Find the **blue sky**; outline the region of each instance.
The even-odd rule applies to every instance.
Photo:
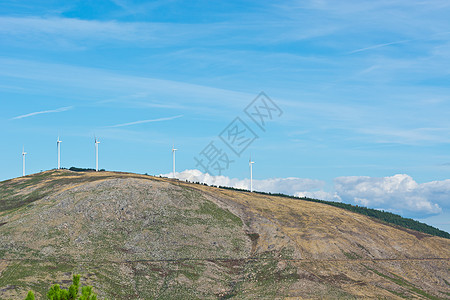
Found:
[[[450,3],[446,1],[251,1],[130,1],[126,0],[98,1],[0,1],[0,140],[0,180],[21,176],[21,152],[24,145],[27,152],[27,174],[56,167],[56,137],[61,136],[62,166],[95,167],[94,134],[100,138],[100,167],[110,170],[167,175],[171,170],[171,146],[174,141],[177,148],[177,170],[181,176],[245,187],[249,178],[248,160],[251,153],[254,162],[254,176],[260,189],[348,202],[393,211],[450,231],[450,93]],[[240,156],[234,155],[218,136],[238,116],[259,136]],[[235,161],[218,177],[207,177],[193,159],[212,141]],[[262,90],[283,112],[281,116],[273,116],[263,132],[243,111]]]

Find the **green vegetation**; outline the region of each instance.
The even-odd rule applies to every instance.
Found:
[[[81,296],[80,293],[80,275],[73,275],[73,282],[71,286],[67,290],[61,289],[58,283],[52,286],[47,293],[47,299],[52,300],[97,300],[97,295],[93,291],[92,286],[85,286],[81,287]],[[34,300],[34,293],[30,290],[25,300]]]
[[[14,197],[14,196],[10,194],[9,197],[5,195],[9,192],[0,191],[0,196],[3,198],[0,198],[0,212],[6,211],[24,206],[40,199],[41,199],[47,195],[47,193],[39,189],[35,190],[28,195],[24,197]]]
[[[35,300],[35,297],[33,291],[29,291],[26,298],[24,299],[27,300]]]
[[[450,283],[446,280],[444,278],[444,283],[445,281],[446,285],[450,286]]]
[[[298,197],[277,193],[255,192],[259,194],[266,195],[289,198],[293,199],[313,202],[325,204],[332,206],[337,207],[374,218],[390,224],[398,225],[399,226],[428,234],[445,238],[450,239],[450,233],[444,231],[434,227],[409,218],[405,218],[399,215],[393,213],[355,205],[348,204],[340,202],[327,201],[303,197]],[[240,191],[248,192],[248,190],[234,188],[222,186],[218,186],[218,188]]]
[[[54,190],[55,185],[59,186],[66,185],[71,185],[84,182],[90,182],[99,180],[110,177],[109,175],[96,176],[90,177],[78,176],[79,173],[69,173],[72,177],[66,178],[60,176],[69,175],[66,173],[59,173],[55,170],[45,172],[24,177],[23,180],[8,180],[0,183],[0,212],[10,212],[30,204],[47,196]],[[81,169],[85,171],[88,169],[75,168],[81,172]],[[74,178],[72,174],[76,174],[78,177]]]
[[[432,235],[450,239],[450,234],[437,228],[431,226],[409,218],[405,218],[399,215],[384,211],[360,206],[337,202],[318,200],[317,199],[301,198],[303,200],[321,203],[341,208],[364,215],[392,224]]]
[[[429,299],[436,300],[440,299],[439,298],[428,293],[418,288],[398,275],[392,274],[391,275],[391,276],[386,275],[374,269],[364,266],[365,267],[369,270],[380,276],[389,280],[400,286],[404,287],[408,289],[412,292],[420,295]]]
[[[196,212],[203,215],[209,215],[217,222],[224,225],[237,226],[242,226],[242,220],[238,217],[227,210],[226,209],[222,209],[218,206],[212,202],[208,201],[206,201],[200,204],[200,209]]]
[[[356,260],[356,259],[360,259],[362,257],[356,253],[352,252],[348,252],[342,251],[345,256],[349,259]]]
[[[29,193],[25,195],[19,195],[17,194],[27,188],[36,186],[43,181],[47,180],[52,173],[42,173],[31,176],[24,177],[24,179],[19,181],[9,180],[1,182],[0,189],[0,212],[6,211],[18,208],[33,202],[42,198],[47,195],[47,191],[41,188],[35,188]]]
[[[38,300],[40,294],[45,296],[48,290],[48,282],[43,281],[42,274],[55,278],[58,274],[70,272],[74,269],[74,265],[66,263],[62,263],[59,259],[48,257],[44,261],[42,258],[32,259],[18,259],[16,262],[9,265],[2,271],[0,278],[0,287],[8,286],[12,287],[16,290],[26,290],[31,289]],[[0,299],[3,299],[0,293]],[[5,299],[11,299],[10,297]]]

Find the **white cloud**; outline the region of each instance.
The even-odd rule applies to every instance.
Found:
[[[348,202],[370,207],[374,207],[392,211],[403,214],[413,215],[424,214],[436,214],[442,212],[442,208],[436,200],[440,197],[448,197],[450,194],[450,180],[420,184],[413,180],[413,178],[405,174],[398,174],[393,176],[381,178],[362,176],[339,177],[335,179],[335,190],[344,202]]]
[[[319,180],[292,177],[288,178],[273,178],[261,180],[253,180],[253,188],[258,191],[276,193],[282,193],[292,195],[298,192],[311,192],[324,187],[325,182]],[[226,176],[213,176],[209,174],[205,174],[198,170],[186,170],[176,174],[176,177],[181,180],[187,180],[193,182],[198,182],[205,183],[209,185],[223,186],[227,186],[242,189],[250,189],[250,179],[244,179],[230,178]],[[172,177],[171,173],[167,174],[162,174],[162,176]]]
[[[418,191],[419,193],[425,195],[429,199],[431,199],[439,205],[444,208],[450,208],[450,178],[442,181],[434,181],[426,183],[420,184]]]
[[[340,196],[336,193],[332,193],[321,190],[317,191],[308,192],[310,191],[301,192],[298,192],[294,193],[294,196],[299,197],[303,197],[315,199],[325,200],[330,201],[341,202],[342,200]]]

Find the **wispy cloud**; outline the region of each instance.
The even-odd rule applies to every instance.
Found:
[[[375,49],[389,46],[394,45],[407,43],[423,41],[430,41],[435,39],[444,38],[446,38],[444,37],[450,33],[446,31],[444,32],[438,32],[425,37],[414,39],[409,39],[394,41],[393,42],[377,44],[370,46],[354,50],[347,53],[348,54],[353,54],[366,51]]]
[[[414,145],[418,145],[426,143],[432,143],[437,144],[446,143],[450,142],[450,137],[448,136],[449,128],[413,128],[405,129],[390,127],[391,128],[385,127],[387,128],[366,128],[358,129],[357,131],[366,135],[370,135],[372,140],[376,143],[390,143],[395,144]]]
[[[179,81],[138,76],[134,76],[111,72],[108,70],[75,66],[71,65],[44,63],[26,60],[6,59],[0,57],[0,76],[38,81],[41,86],[43,81],[48,87],[34,93],[45,93],[67,99],[68,95],[67,90],[71,90],[70,101],[86,98],[85,102],[92,102],[92,94],[102,90],[102,95],[113,100],[124,103],[130,106],[151,107],[151,104],[164,105],[163,101],[148,100],[145,106],[143,100],[140,106],[135,103],[136,95],[152,95],[152,98],[161,99],[170,99],[168,106],[159,108],[189,109],[205,112],[209,114],[214,113],[223,115],[233,109],[242,109],[242,103],[254,99],[254,94],[229,89],[225,89]],[[67,78],[66,74],[77,74],[71,78]],[[211,99],[215,99],[213,106]],[[92,85],[95,80],[96,84]],[[131,97],[133,101],[129,101]]]
[[[205,37],[213,34],[214,29],[200,24],[190,24],[182,25],[169,23],[143,22],[129,22],[111,21],[85,20],[74,18],[51,17],[47,18],[39,17],[18,17],[0,16],[0,36],[7,38],[9,41],[23,45],[24,42],[31,40],[37,46],[49,46],[73,49],[88,47],[99,43],[114,42],[138,43],[153,47],[165,45],[178,44],[187,41],[197,40],[201,41]],[[218,30],[220,29],[220,25],[214,24],[211,26]]]
[[[161,7],[162,6],[169,4],[174,1],[165,0],[161,1],[160,0],[148,2],[149,3],[145,2],[141,4],[134,3],[133,1],[121,0],[109,0],[113,3],[120,8],[121,8],[121,12],[117,14],[120,16],[137,15],[144,15],[148,13],[150,11],[152,11]]]
[[[27,16],[29,17],[0,16],[0,36],[17,45],[29,47],[30,39],[35,47],[40,46],[45,48],[52,47],[66,48],[74,50],[83,50],[100,44],[104,45],[110,43],[132,43],[147,47],[158,48],[166,46],[180,45],[187,44],[190,48],[194,44],[198,47],[216,45],[227,46],[231,44],[273,44],[279,42],[299,41],[329,35],[338,30],[333,26],[329,25],[315,26],[298,30],[296,22],[286,22],[281,25],[278,20],[270,19],[264,19],[259,16],[253,16],[251,20],[236,22],[226,21],[202,23],[154,22],[135,22],[112,20],[103,21],[97,20],[86,20],[74,18]],[[134,10],[128,13],[135,14]],[[267,38],[268,34],[272,38]]]
[[[23,115],[20,115],[13,118],[10,120],[14,120],[21,119],[37,115],[44,114],[53,113],[57,113],[67,111],[73,109],[73,106],[67,106],[69,107],[64,107],[52,110],[49,110],[34,112]]]
[[[353,54],[366,51],[384,47],[392,45],[400,44],[410,42],[413,40],[399,40],[401,41],[396,41],[388,43],[378,44],[362,48],[351,51],[347,54]]]
[[[142,120],[126,123],[109,126],[107,126],[107,128],[111,128],[122,127],[140,124],[155,122],[167,121],[183,117],[183,115],[178,115],[176,116],[168,117],[164,118],[152,119],[146,120]]]

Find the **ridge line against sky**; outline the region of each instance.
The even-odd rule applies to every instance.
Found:
[[[446,197],[450,190],[450,179],[419,184],[406,174],[397,174],[392,176],[380,178],[365,176],[346,176],[335,178],[333,186],[328,186],[325,181],[294,177],[286,178],[268,178],[253,181],[253,186],[256,191],[285,194],[300,197],[304,197],[329,201],[343,202],[387,211],[402,215],[408,215],[422,219],[432,218],[443,211],[443,207],[449,206]],[[175,173],[177,178],[184,181],[205,183],[212,186],[226,186],[241,189],[250,190],[250,182],[248,178],[242,179],[211,175],[194,169]],[[441,219],[437,225],[449,232],[450,220]],[[171,178],[174,174],[168,173],[159,175]]]
[[[339,195],[345,200],[388,208],[398,202],[409,216],[421,216],[406,209],[415,203],[417,210],[436,224],[450,218],[450,191],[447,186],[450,170],[450,34],[450,2],[442,0],[345,1],[311,0],[275,2],[243,1],[209,2],[102,0],[89,2],[43,1],[24,3],[0,0],[0,98],[1,180],[21,175],[22,145],[27,149],[27,174],[53,168],[56,162],[55,142],[58,135],[63,139],[61,161],[63,166],[93,167],[94,163],[93,135],[101,137],[100,168],[154,174],[165,174],[171,170],[171,149],[173,142],[177,148],[177,170],[199,169],[194,159],[212,142],[229,155],[233,154],[217,136],[238,116],[259,137],[222,173],[228,178],[248,178],[248,155],[255,161],[255,181],[270,178],[300,178],[324,183],[323,187],[310,191],[332,196],[341,177]],[[262,90],[285,112],[280,118],[267,123],[263,131],[243,111]],[[433,201],[429,188],[435,181],[440,203]],[[397,191],[396,197],[389,197],[389,187]],[[397,201],[401,195],[413,202]],[[368,195],[362,190],[365,186],[374,193]],[[415,199],[412,191],[421,195]]]

